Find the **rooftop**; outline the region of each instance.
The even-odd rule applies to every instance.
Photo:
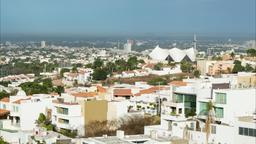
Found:
[[[131,89],[125,89],[121,88],[123,89],[114,89],[113,94],[115,96],[129,96],[133,95],[131,91]]]

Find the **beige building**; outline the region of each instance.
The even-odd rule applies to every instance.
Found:
[[[92,121],[103,121],[107,120],[108,103],[106,100],[92,100],[90,101],[84,101],[84,113],[85,125]]]
[[[240,72],[239,74],[238,72],[237,83],[239,87],[256,87],[256,73],[248,73]]]
[[[233,68],[234,64],[233,65],[233,61],[219,61],[203,60],[198,60],[197,63],[197,68],[201,73],[203,75],[207,75],[214,76],[222,74],[227,74],[231,72]]]

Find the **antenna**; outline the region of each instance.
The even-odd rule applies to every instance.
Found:
[[[197,50],[197,46],[196,41],[197,43],[196,34],[194,34],[194,40],[193,41],[194,49]]]

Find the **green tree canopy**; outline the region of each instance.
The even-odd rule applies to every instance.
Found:
[[[100,68],[96,68],[98,69],[94,69],[94,71],[92,75],[93,80],[105,80],[106,79],[108,74],[107,71],[107,70]]]
[[[63,74],[66,72],[70,72],[70,70],[66,68],[62,68],[60,72],[60,76],[63,77]]]
[[[237,60],[235,60],[234,63],[235,64],[232,70],[232,73],[237,73],[243,71],[244,71],[244,67],[241,65],[241,61]]]
[[[102,61],[100,58],[96,58],[94,61],[92,66],[94,69],[103,67],[104,65],[103,59]]]
[[[200,76],[200,71],[199,70],[195,70],[193,73],[193,75],[197,78],[201,77]]]
[[[147,82],[149,83],[147,84],[154,85],[167,85],[167,80],[163,78],[159,77],[155,77]]]
[[[183,72],[188,73],[192,72],[193,68],[193,66],[191,62],[186,61],[182,61],[180,65],[180,67],[182,71]]]
[[[249,49],[246,51],[248,56],[256,57],[256,49],[252,49],[254,48],[250,49]]]

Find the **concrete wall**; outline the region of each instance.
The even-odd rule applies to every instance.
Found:
[[[91,101],[85,101],[84,106],[84,111],[85,125],[89,123],[91,121],[102,121],[107,120],[108,103],[106,100],[93,100]]]

